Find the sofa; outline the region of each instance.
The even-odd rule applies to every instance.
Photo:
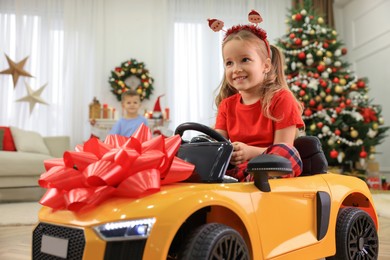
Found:
[[[45,172],[44,161],[48,159],[63,157],[63,153],[70,148],[70,140],[69,136],[57,136],[43,137],[38,133],[34,131],[28,131],[15,127],[0,127],[0,137],[3,145],[0,150],[0,202],[31,201],[38,201],[46,191],[38,186],[38,180],[41,174]]]

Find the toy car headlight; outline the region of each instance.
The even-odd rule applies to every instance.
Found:
[[[145,219],[142,219],[126,221],[112,222],[108,223],[98,226],[94,227],[95,230],[102,239],[107,241],[128,240],[146,239],[149,235],[154,223],[155,223],[155,218],[149,218]]]

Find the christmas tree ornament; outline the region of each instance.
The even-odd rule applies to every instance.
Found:
[[[333,148],[330,152],[330,157],[334,159],[336,159],[339,153],[334,149]]]
[[[22,98],[15,100],[18,102],[28,102],[29,104],[29,108],[30,114],[31,114],[36,104],[39,103],[47,105],[49,104],[40,97],[40,96],[47,85],[47,83],[45,84],[37,90],[36,91],[32,90],[31,86],[26,82],[25,83],[26,89],[28,93],[28,95]]]
[[[28,77],[33,77],[32,75],[23,69],[28,58],[28,56],[26,57],[22,60],[18,62],[17,63],[11,60],[8,55],[5,54],[8,64],[9,64],[9,68],[0,72],[0,74],[7,74],[11,75],[13,80],[13,84],[14,88],[16,87],[19,77],[23,76]]]
[[[342,163],[345,156],[345,153],[344,152],[340,152],[337,157],[337,161],[340,163]]]
[[[363,145],[361,152],[359,154],[359,159],[360,157],[359,161],[362,167],[365,167],[366,163],[366,159],[368,155],[366,151],[365,150],[364,146]]]
[[[350,132],[350,136],[353,138],[357,138],[359,134],[358,131],[354,130],[351,130]]]

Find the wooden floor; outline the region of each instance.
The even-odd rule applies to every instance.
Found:
[[[0,227],[0,260],[31,260],[31,234],[34,226],[12,226],[6,227],[2,226],[4,227]],[[379,260],[390,260],[390,219],[386,218],[379,218],[380,227],[379,234],[380,245],[379,254]]]

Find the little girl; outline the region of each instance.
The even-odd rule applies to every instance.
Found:
[[[220,86],[219,93],[215,100],[218,110],[215,129],[226,138],[230,139],[233,144],[234,150],[230,163],[236,167],[226,173],[237,178],[241,181],[245,180],[247,161],[263,153],[275,153],[288,158],[292,163],[294,173],[290,176],[298,176],[301,172],[302,165],[299,154],[293,145],[298,129],[305,126],[301,116],[302,112],[302,106],[294,96],[287,85],[283,69],[284,63],[282,53],[275,47],[268,44],[266,32],[262,29],[255,25],[237,25],[227,30],[222,45],[222,52],[225,70],[224,76]]]

